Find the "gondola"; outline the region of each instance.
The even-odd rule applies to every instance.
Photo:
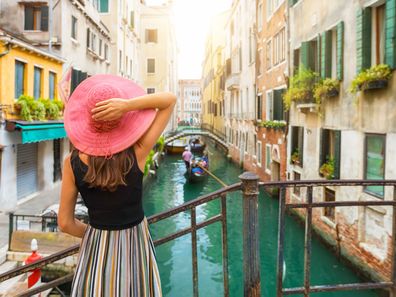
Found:
[[[166,145],[165,149],[166,149],[167,154],[182,154],[185,149],[186,146],[188,146],[188,140],[185,138],[180,138],[182,139],[177,139],[172,141]]]
[[[203,153],[204,149],[205,151],[206,144],[199,138],[198,138],[195,137],[190,139],[189,143],[191,151],[191,152],[196,153]]]
[[[191,164],[187,172],[188,174],[188,178],[190,182],[198,182],[202,181],[206,179],[208,175],[206,171],[201,168],[197,165],[195,164],[200,164],[201,166],[207,170],[209,170],[208,163],[203,160],[200,158],[191,162]]]

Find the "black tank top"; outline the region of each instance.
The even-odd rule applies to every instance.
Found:
[[[132,227],[140,223],[144,217],[144,213],[142,205],[142,188],[143,174],[138,166],[136,156],[133,150],[134,163],[131,169],[127,174],[125,178],[127,186],[121,185],[113,192],[94,187],[89,187],[83,179],[89,167],[80,159],[78,151],[74,150],[71,156],[71,164],[74,175],[77,188],[80,193],[85,204],[88,209],[89,222],[92,227],[105,230],[119,230]]]

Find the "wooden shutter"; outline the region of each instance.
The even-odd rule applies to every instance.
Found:
[[[395,41],[396,33],[396,0],[386,0],[386,10],[385,15],[386,13],[385,36],[385,63],[389,65],[392,68],[396,68],[396,59],[395,55],[396,51],[396,45]]]
[[[304,127],[298,127],[298,145],[300,157],[300,162],[301,166],[303,166],[303,162],[304,146]]]
[[[331,63],[332,53],[332,31],[330,30],[323,33],[322,32],[321,41],[321,74],[322,78],[327,78],[331,77],[331,71],[332,67]]]
[[[363,9],[359,9],[357,13],[357,74],[363,70],[371,67],[371,40],[372,36],[371,31],[372,23],[371,25],[372,13],[371,6]]]
[[[343,70],[344,62],[344,23],[342,20],[337,26],[337,79],[339,80],[343,80],[343,76],[344,68]]]
[[[275,120],[279,120],[279,121],[284,119],[283,110],[283,101],[282,97],[283,93],[283,90],[274,90],[273,101],[274,99],[273,108],[273,119]]]
[[[25,6],[25,24],[24,29],[27,30],[32,30],[34,29],[33,25],[34,27],[33,7],[31,6]]]
[[[48,6],[41,6],[41,31],[48,31],[48,18],[49,10]]]
[[[303,42],[301,46],[300,52],[301,58],[301,65],[307,69],[310,69],[309,64],[309,45],[310,47],[309,42]]]
[[[334,136],[335,142],[334,150],[335,148],[334,155],[334,177],[335,179],[339,179],[340,177],[340,170],[341,152],[341,131],[339,130],[335,130],[334,132],[335,138]]]

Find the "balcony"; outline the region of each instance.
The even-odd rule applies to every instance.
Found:
[[[231,91],[235,90],[239,90],[240,88],[240,74],[236,74],[234,73],[229,76],[226,81],[226,86],[227,90]]]

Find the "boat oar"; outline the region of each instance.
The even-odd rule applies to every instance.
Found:
[[[221,179],[216,176],[208,170],[200,165],[201,164],[196,163],[196,165],[202,169],[212,177],[224,187],[227,187],[228,185],[224,183]]]

